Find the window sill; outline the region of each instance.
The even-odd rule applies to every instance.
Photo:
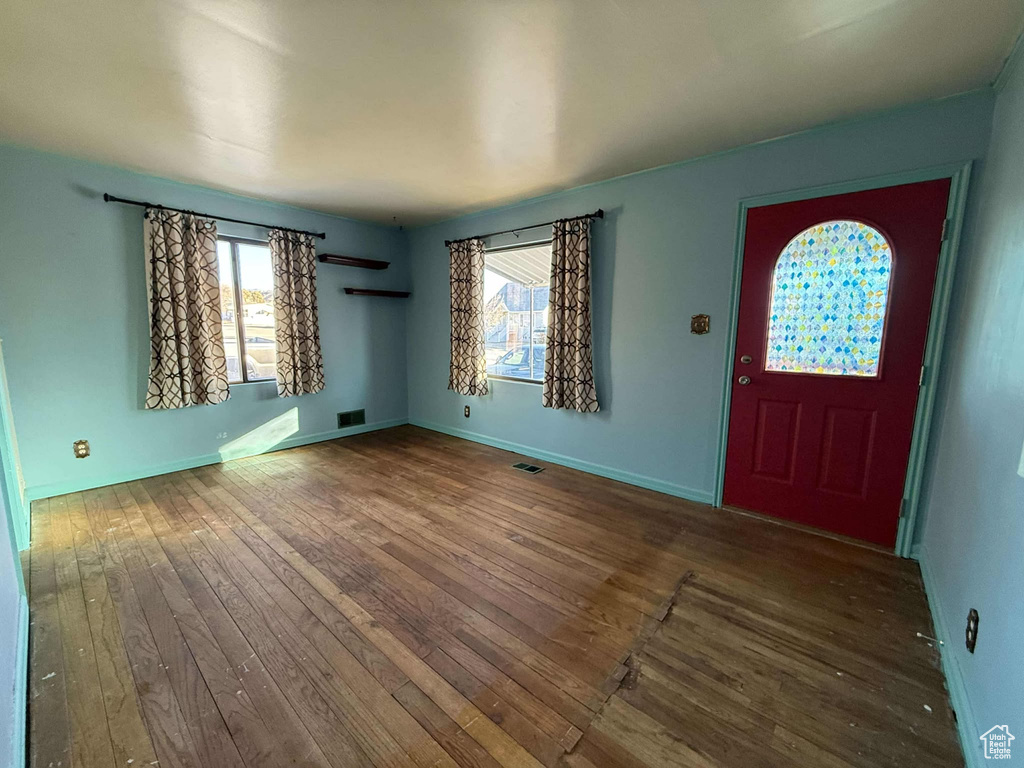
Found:
[[[229,387],[243,386],[267,384],[275,384],[277,379],[261,379],[259,380],[249,381],[229,382]]]
[[[486,379],[490,380],[527,384],[536,385],[543,385],[543,380],[524,379],[522,378],[493,375],[488,375]]]

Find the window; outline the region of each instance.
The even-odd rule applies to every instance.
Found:
[[[768,329],[766,371],[877,377],[892,268],[891,245],[880,232],[866,224],[854,221],[828,221],[806,229],[789,242],[778,258],[773,279]]]
[[[275,328],[273,297],[273,276],[269,246],[262,244],[228,238],[218,239],[219,280],[221,288],[222,322],[229,383],[238,383],[276,379]]]
[[[484,293],[485,342],[487,371],[489,376],[538,382],[543,381],[545,347],[547,327],[551,249],[549,242],[526,247],[498,248],[485,252]]]

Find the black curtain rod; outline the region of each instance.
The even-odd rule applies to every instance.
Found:
[[[536,228],[551,225],[566,218],[583,218],[581,217],[563,217],[563,218],[537,224],[511,229],[479,235],[463,239],[482,239],[503,234],[515,233],[524,230]],[[584,216],[590,218],[604,218],[604,213],[603,208]],[[444,245],[449,246],[455,241],[446,240]]]
[[[310,235],[322,239],[326,239],[326,232],[317,233],[286,227],[269,225],[257,222],[212,215],[189,210],[169,208],[166,206],[121,198],[105,193],[103,197],[105,202],[112,202],[166,210],[174,210],[200,217],[215,219],[221,221],[244,224]]]

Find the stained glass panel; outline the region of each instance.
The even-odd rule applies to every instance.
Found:
[[[773,280],[769,319],[766,370],[836,375],[877,376],[892,267],[891,246],[881,233],[868,225],[854,221],[830,221],[808,228],[790,241],[777,260]]]

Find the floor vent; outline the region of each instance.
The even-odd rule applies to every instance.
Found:
[[[543,468],[538,466],[522,462],[512,465],[514,469],[526,472],[532,474],[536,474],[544,470]]]
[[[337,414],[338,422],[338,428],[346,427],[365,424],[365,409],[361,409],[347,412],[342,412]]]

